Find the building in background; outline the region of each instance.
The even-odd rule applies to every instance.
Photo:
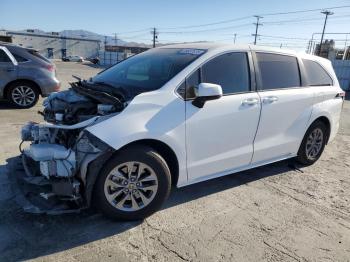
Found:
[[[7,42],[11,42],[19,45],[24,47],[31,48],[38,50],[42,55],[50,59],[60,59],[67,56],[72,55],[76,55],[81,56],[85,58],[92,58],[98,56],[98,53],[101,47],[100,40],[85,38],[71,37],[61,36],[58,32],[44,33],[40,31],[28,29],[24,32],[10,31],[6,31],[3,37],[7,37]]]
[[[106,45],[104,49],[100,51],[98,56],[100,60],[100,64],[103,65],[109,66],[117,63],[129,57],[134,55],[145,51],[150,49],[146,47],[128,46],[110,45]]]

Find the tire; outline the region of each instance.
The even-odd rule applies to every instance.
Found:
[[[319,159],[323,152],[328,139],[328,135],[329,131],[325,124],[320,121],[316,121],[309,127],[304,137],[300,146],[296,160],[300,163],[304,165],[311,165],[315,163]],[[318,140],[317,139],[312,142],[312,136],[316,137],[320,136]],[[311,150],[312,145],[316,146],[314,150]],[[312,151],[312,155],[310,152]],[[318,141],[323,140],[320,142]]]
[[[119,152],[109,160],[100,172],[94,187],[92,198],[93,205],[105,215],[111,218],[121,220],[138,220],[146,218],[158,210],[168,197],[171,189],[171,176],[170,171],[164,159],[155,151],[152,148],[144,146],[133,146]],[[130,171],[135,171],[130,175]],[[135,180],[136,176],[140,178]],[[118,173],[114,172],[118,170]],[[149,188],[153,190],[147,190]]]
[[[38,88],[32,83],[24,81],[20,81],[22,82],[16,82],[10,85],[7,95],[7,97],[10,103],[14,106],[18,108],[30,108],[34,106],[37,102],[39,98],[39,93],[40,95]]]

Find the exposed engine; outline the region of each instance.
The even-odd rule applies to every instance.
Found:
[[[78,81],[80,82],[71,83],[71,88],[68,90],[51,94],[44,102],[44,111],[40,112],[48,123],[73,124],[83,121],[98,115],[107,115],[116,112],[122,111],[126,105],[126,102],[129,97],[124,89],[113,87],[103,84],[90,83],[85,81]]]

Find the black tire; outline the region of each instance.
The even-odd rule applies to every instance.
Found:
[[[311,165],[313,164],[319,159],[323,152],[326,144],[328,140],[329,131],[325,124],[324,123],[320,121],[316,121],[310,126],[305,134],[305,135],[300,146],[296,160],[300,163],[304,165]],[[322,132],[322,144],[317,154],[313,157],[308,156],[307,151],[307,141],[311,133],[317,129],[320,129]]]
[[[20,82],[16,82],[10,85],[7,94],[7,98],[11,104],[17,108],[30,108],[34,106],[38,101],[40,93],[36,85],[30,82],[24,81],[18,81]],[[33,94],[33,99],[29,99],[32,100],[30,103],[22,104],[19,102],[18,102],[13,98],[14,92],[15,92],[21,87],[25,87],[25,90],[30,90],[30,94]]]
[[[122,220],[137,220],[144,219],[160,209],[161,206],[168,197],[171,189],[171,176],[170,171],[164,159],[155,151],[151,147],[141,146],[133,146],[120,151],[107,162],[102,169],[95,184],[92,199],[94,207],[100,210],[105,215],[113,219]],[[154,172],[157,178],[158,189],[150,203],[138,210],[134,211],[124,211],[117,208],[108,201],[105,194],[105,182],[112,170],[116,167],[122,164],[131,161],[136,161],[147,165],[154,170]]]

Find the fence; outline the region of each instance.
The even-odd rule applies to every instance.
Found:
[[[345,90],[350,91],[350,60],[333,60],[332,63],[336,74],[339,81],[340,85],[344,91]]]

